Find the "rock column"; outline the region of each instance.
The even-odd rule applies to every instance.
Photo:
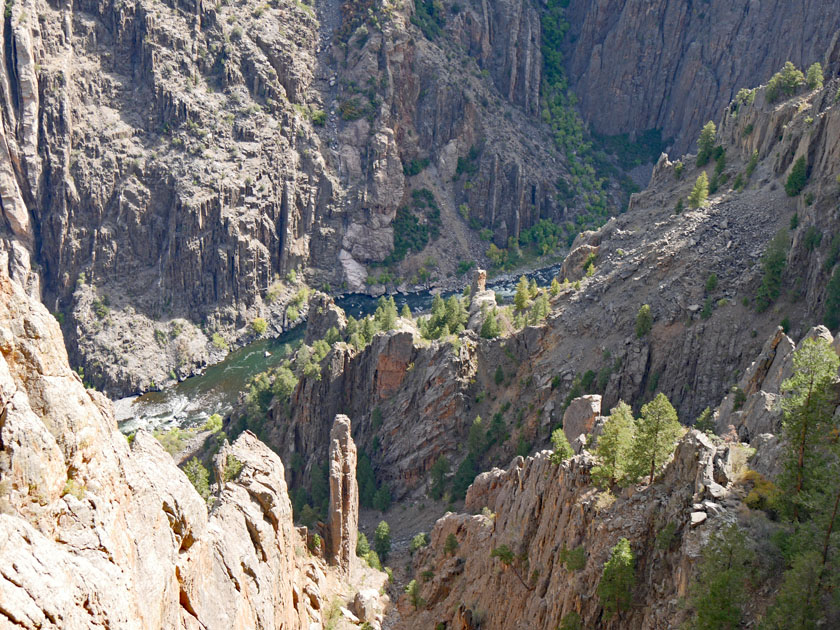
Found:
[[[325,546],[328,561],[346,575],[350,574],[355,559],[358,530],[358,487],[356,479],[357,450],[351,436],[351,421],[346,415],[338,414],[335,419],[330,435],[329,468],[330,499]]]

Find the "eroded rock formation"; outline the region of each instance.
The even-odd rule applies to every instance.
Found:
[[[0,558],[0,625],[22,628],[254,628],[299,628],[322,623],[322,604],[330,595],[329,568],[319,559],[306,553],[306,542],[294,526],[281,460],[247,431],[221,452],[218,472],[221,483],[211,511],[170,457],[150,434],[138,432],[130,444],[117,430],[107,399],[82,385],[78,376],[70,370],[56,320],[4,274],[0,276]]]
[[[356,476],[357,452],[351,433],[351,423],[348,417],[340,414],[336,416],[330,435],[329,466],[329,480],[330,496],[327,526],[326,551],[328,561],[339,568],[342,574],[349,577],[353,572],[353,567],[356,562],[356,547],[358,532],[359,491]]]

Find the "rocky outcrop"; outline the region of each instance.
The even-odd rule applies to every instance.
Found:
[[[565,614],[577,612],[585,627],[657,628],[677,626],[685,615],[678,601],[684,596],[696,559],[710,532],[732,519],[738,501],[713,479],[714,460],[719,449],[703,434],[689,432],[680,442],[672,462],[666,467],[660,483],[623,494],[610,505],[598,504],[598,491],[590,484],[589,473],[594,460],[587,454],[577,456],[559,465],[551,464],[548,451],[513,463],[505,470],[496,469],[478,476],[467,494],[464,514],[449,514],[439,519],[431,533],[431,544],[415,555],[414,568],[418,576],[423,573],[430,577],[419,589],[426,606],[415,611],[406,601],[400,610],[406,628],[428,628],[440,623],[463,627],[467,619],[481,618],[481,628],[496,629],[515,627],[556,628]],[[622,537],[628,538],[636,558],[636,586],[633,607],[610,621],[603,615],[596,592],[601,572],[613,545]],[[559,556],[562,549],[583,548],[586,561],[582,569],[567,570]],[[491,550],[505,544],[513,551],[519,565],[507,568],[491,556]],[[445,540],[452,535],[459,542],[455,552],[444,552]],[[654,542],[667,525],[672,535],[667,544]]]
[[[282,462],[248,431],[223,449],[216,463],[219,483],[209,515],[206,504],[156,440],[146,432],[137,432],[131,444],[117,431],[109,402],[96,392],[84,389],[77,374],[70,370],[56,320],[4,274],[0,273],[0,512],[0,616],[13,627],[30,628],[275,628],[305,627],[323,622],[323,604],[336,591],[326,564],[306,552],[306,541],[293,525]]]
[[[337,415],[330,434],[329,469],[329,480],[330,496],[327,520],[326,552],[328,561],[337,567],[344,576],[351,577],[356,559],[356,547],[358,532],[359,491],[356,476],[357,453],[351,434],[351,421],[346,415]]]
[[[588,395],[573,399],[564,413],[562,422],[563,430],[569,442],[572,443],[582,435],[586,436],[591,433],[595,425],[596,418],[601,415],[601,396],[597,395]]]
[[[700,4],[669,0],[657,0],[653,2],[591,0],[571,3],[565,14],[570,26],[563,43],[571,86],[580,101],[580,112],[599,134],[639,133],[651,129],[662,129],[662,138],[673,138],[673,153],[683,153],[692,146],[702,125],[725,107],[740,89],[766,81],[789,60],[801,67],[823,60],[840,25],[837,13],[825,2],[813,1],[794,6],[783,0],[772,0],[763,2],[718,0]]]
[[[319,292],[315,292],[310,299],[309,302],[304,343],[310,345],[315,341],[326,338],[328,332],[332,327],[341,332],[345,327],[347,321],[344,311],[335,305],[334,301],[328,296]]]

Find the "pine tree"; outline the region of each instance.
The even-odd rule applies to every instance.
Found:
[[[629,455],[633,444],[634,420],[631,407],[622,401],[612,409],[609,417],[597,442],[595,455],[599,460],[599,464],[592,469],[592,480],[601,487],[609,487],[623,480],[629,461]]]
[[[184,465],[184,472],[200,496],[207,502],[210,494],[209,485],[209,474],[207,469],[197,458],[193,457]]]
[[[785,192],[791,197],[796,196],[800,193],[807,183],[808,177],[806,156],[801,156],[795,161],[785,184]]]
[[[818,552],[814,551],[797,555],[793,560],[792,567],[785,573],[783,581],[775,601],[768,611],[761,625],[762,630],[816,630],[818,626],[817,621],[821,617],[820,610],[819,588],[823,570]]]
[[[745,534],[735,525],[731,525],[710,538],[703,550],[698,575],[689,590],[689,603],[694,612],[689,627],[693,630],[734,630],[740,626],[744,601],[744,585],[754,560],[754,554],[748,545]]]
[[[823,320],[826,326],[832,330],[837,330],[840,326],[840,266],[833,272],[826,289],[825,312]]]
[[[552,279],[550,287],[550,295],[555,298],[559,293],[561,289],[560,283],[558,281],[556,277]]]
[[[517,311],[523,311],[527,306],[530,299],[530,290],[528,281],[526,277],[522,276],[519,281],[514,299],[515,307]]]
[[[780,296],[783,274],[786,266],[789,243],[789,237],[787,231],[782,229],[772,239],[761,259],[761,264],[763,273],[762,281],[756,294],[756,311],[763,312]]]
[[[402,308],[400,315],[401,317],[405,319],[410,320],[412,319],[412,314],[409,306],[406,302]]]
[[[607,617],[611,618],[616,612],[620,613],[624,609],[628,608],[632,600],[632,591],[635,585],[635,579],[634,556],[627,538],[621,538],[613,548],[609,559],[604,566],[602,575],[597,590],[598,594]]]
[[[376,527],[374,535],[374,549],[380,558],[385,561],[391,549],[391,545],[390,528],[387,522],[383,520]]]
[[[703,166],[708,162],[714,150],[716,135],[716,126],[713,121],[709,121],[702,128],[698,141],[698,145],[697,166]]]
[[[815,62],[807,69],[806,76],[806,82],[808,85],[809,89],[820,89],[823,87],[824,79],[823,69],[819,62]]]
[[[636,422],[636,432],[630,456],[629,476],[633,479],[638,479],[644,475],[649,475],[648,483],[652,483],[657,469],[664,464],[674,451],[676,441],[682,433],[682,428],[679,423],[676,411],[664,394],[660,392],[653,400],[642,407],[641,416]]]
[[[445,490],[446,480],[446,476],[450,470],[450,465],[448,459],[442,454],[435,462],[432,467],[430,473],[432,483],[430,489],[430,494],[432,498],[436,500],[441,498]]]
[[[653,319],[650,306],[646,304],[642,305],[637,313],[636,320],[636,326],[635,328],[637,337],[641,338],[648,334],[652,328]]]
[[[697,179],[695,184],[691,192],[688,197],[689,206],[694,209],[702,207],[705,203],[709,193],[709,181],[705,172],[701,172]]]
[[[482,420],[480,416],[476,416],[469,430],[467,443],[469,453],[478,459],[485,451],[485,432],[482,427]]]
[[[813,338],[804,340],[793,356],[793,375],[782,383],[783,432],[789,451],[784,471],[779,480],[787,509],[795,521],[804,516],[803,511],[809,508],[807,498],[813,485],[812,478],[820,472],[820,467],[824,465],[818,447],[827,440],[829,433],[836,429],[833,425],[833,397],[832,384],[840,364],[840,359],[827,341],[821,338]]]
[[[554,450],[550,457],[551,462],[555,464],[559,464],[563,461],[570,458],[575,454],[562,428],[557,428],[552,432],[551,439]]]
[[[480,331],[480,336],[483,338],[490,339],[498,337],[501,333],[501,327],[498,318],[498,310],[494,307],[492,311],[486,315]]]

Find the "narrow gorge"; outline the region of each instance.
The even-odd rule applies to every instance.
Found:
[[[812,630],[840,625],[836,594],[840,547],[840,423],[840,13],[827,2],[526,0],[250,0],[205,2],[8,0],[4,13],[0,105],[0,628],[239,628],[420,630],[740,628]]]

